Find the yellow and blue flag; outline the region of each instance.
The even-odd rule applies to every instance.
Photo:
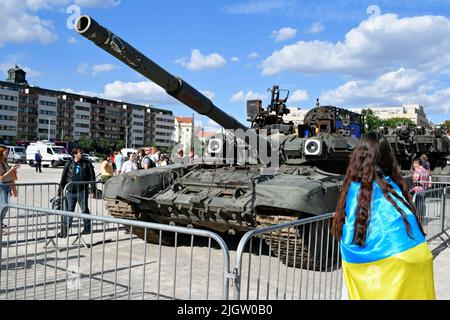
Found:
[[[433,258],[426,241],[420,230],[413,213],[396,198],[392,197],[405,214],[411,226],[411,237],[408,236],[404,222],[400,213],[384,196],[380,187],[375,181],[373,184],[371,214],[367,233],[365,246],[361,247],[352,243],[358,196],[361,184],[353,182],[349,189],[345,211],[346,215],[346,221],[343,227],[343,233],[341,241],[341,247],[344,277],[348,292],[349,299],[354,300],[364,299],[371,300],[424,300],[435,299],[435,295],[433,271]],[[385,177],[401,198],[402,196],[401,190],[390,177]]]

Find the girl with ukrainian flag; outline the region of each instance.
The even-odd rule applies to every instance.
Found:
[[[388,141],[380,133],[368,133],[361,138],[352,155],[333,222],[333,234],[341,243],[343,272],[349,299],[417,300],[435,299],[433,272],[433,258],[425,239],[423,229],[419,221],[417,211],[409,195],[407,186],[399,170],[395,156]]]

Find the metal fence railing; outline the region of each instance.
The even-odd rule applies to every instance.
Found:
[[[419,214],[419,219],[425,231],[427,241],[430,241],[440,236],[450,228],[450,198],[449,200],[450,192],[450,187],[443,188],[433,189],[416,193],[414,197],[414,202]]]
[[[78,299],[83,300],[94,299],[214,299],[227,300],[229,287],[229,255],[227,247],[222,238],[211,232],[136,221],[124,220],[103,216],[88,215],[13,205],[8,205],[0,209],[7,210],[10,222],[8,235],[1,235],[0,299],[65,299]],[[62,239],[55,236],[60,230],[60,217],[70,217],[75,218],[69,237]],[[82,219],[88,219],[104,226],[91,234],[81,235]],[[134,234],[139,229],[144,239],[137,238]],[[125,234],[123,225],[130,229],[130,234]],[[43,216],[41,225],[36,216]]]
[[[234,288],[234,299],[255,300],[317,300],[340,299],[342,287],[342,270],[340,269],[339,244],[331,235],[331,228],[332,214],[320,216],[254,230],[247,233],[242,239],[239,245],[236,256],[236,267],[234,271],[236,277],[236,284]]]
[[[25,184],[15,184],[11,185],[11,188],[15,187],[17,191],[17,197],[10,197],[9,202],[11,204],[28,206],[33,207],[45,208],[47,209],[51,208],[50,200],[54,198],[56,195],[59,187],[59,183],[29,183]]]
[[[89,199],[90,216],[78,212],[56,211],[45,208],[57,192],[58,184],[18,184],[18,198],[3,209],[8,211],[5,221],[8,225],[8,234],[1,237],[0,299],[207,299],[228,299],[230,288],[233,292],[233,298],[239,300],[260,300],[269,299],[298,300],[341,299],[343,282],[339,244],[331,235],[332,214],[328,214],[252,230],[242,237],[236,250],[230,250],[225,239],[211,232],[109,217],[101,196]],[[428,242],[440,236],[450,228],[450,187],[432,189],[416,193],[414,200],[419,212],[419,218],[427,234]],[[64,219],[75,218],[68,238],[58,238]],[[94,232],[82,236],[83,219],[91,220]],[[235,269],[230,270],[230,258],[235,253]],[[95,182],[99,191],[103,192],[103,183]],[[62,194],[67,196],[67,187]]]

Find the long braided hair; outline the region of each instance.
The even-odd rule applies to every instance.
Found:
[[[349,166],[347,170],[342,192],[340,197],[333,221],[332,232],[336,239],[340,240],[342,236],[343,225],[345,222],[345,210],[349,188],[352,182],[360,182],[361,186],[357,201],[356,216],[353,234],[353,244],[363,247],[366,241],[368,227],[370,222],[373,181],[376,181],[380,187],[384,196],[396,209],[401,214],[408,236],[412,238],[412,229],[404,211],[398,205],[394,198],[401,202],[407,208],[412,211],[422,234],[425,234],[418,218],[418,213],[408,192],[407,186],[399,170],[396,158],[390,144],[382,134],[373,132],[364,135],[360,140],[352,154]],[[402,198],[385,178],[385,176],[389,176],[399,187],[403,196]]]

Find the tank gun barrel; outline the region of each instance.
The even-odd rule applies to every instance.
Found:
[[[247,127],[217,107],[204,95],[180,78],[175,77],[122,39],[96,22],[95,20],[85,15],[78,18],[75,29],[81,35],[85,37],[107,52],[123,62],[133,69],[138,72],[164,89],[171,96],[200,114],[204,115],[213,120],[228,130],[247,129]]]

